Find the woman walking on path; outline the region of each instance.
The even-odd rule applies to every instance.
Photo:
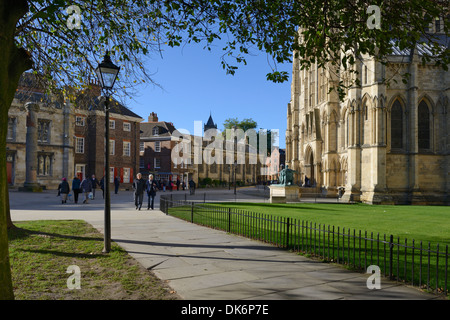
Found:
[[[78,202],[78,198],[79,194],[81,191],[81,180],[76,176],[75,176],[72,182],[72,188],[74,195],[74,203],[76,203]]]
[[[82,182],[81,183],[81,188],[84,195],[84,199],[83,203],[88,203],[89,195],[90,192],[92,192],[92,186],[91,182],[89,178],[84,178]]]

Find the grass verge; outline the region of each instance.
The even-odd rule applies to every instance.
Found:
[[[162,281],[151,272],[143,267],[118,245],[113,242],[110,254],[103,254],[103,236],[90,225],[83,221],[33,221],[29,222],[15,222],[17,228],[9,230],[9,241],[10,259],[15,298],[17,300],[175,300],[179,297]],[[68,289],[68,280],[74,273],[67,273],[68,267],[74,265],[80,268],[80,289]]]

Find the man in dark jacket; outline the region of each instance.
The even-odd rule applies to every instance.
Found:
[[[146,183],[146,189],[148,197],[148,211],[151,207],[152,211],[154,208],[154,198],[156,194],[157,184],[155,180],[153,179],[153,175],[151,175],[150,174],[149,179]]]
[[[90,179],[92,187],[93,199],[95,199],[95,193],[97,185],[100,186],[100,184],[98,180],[97,181],[96,177],[94,173]]]
[[[140,210],[142,205],[145,187],[146,182],[145,181],[142,177],[141,173],[139,173],[136,175],[137,179],[133,181],[133,186],[135,198],[135,203],[136,209],[138,209]]]
[[[117,194],[119,189],[120,182],[120,178],[118,175],[117,178],[116,176],[114,180],[115,190],[115,194]]]
[[[195,194],[195,186],[196,186],[195,182],[191,179],[189,182],[190,194]]]
[[[70,188],[66,178],[63,178],[61,183],[59,184],[58,191],[58,195],[61,195],[62,203],[62,204],[66,203],[68,194],[69,194],[70,190]]]

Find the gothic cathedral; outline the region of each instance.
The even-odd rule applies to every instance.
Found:
[[[432,64],[422,65],[420,53],[427,48],[417,46],[416,50],[406,51],[395,50],[386,65],[366,55],[356,65],[361,86],[348,87],[345,99],[341,101],[335,91],[329,92],[329,88],[349,78],[346,72],[332,72],[326,68],[312,67],[308,70],[300,68],[298,59],[294,59],[292,76],[291,99],[287,109],[286,154],[286,165],[302,174],[296,175],[297,183],[303,185],[305,181],[317,192],[327,196],[342,195],[342,201],[357,201],[374,204],[450,204],[450,118],[448,114],[450,91],[450,73]],[[410,73],[406,83],[402,81],[401,74]],[[389,86],[382,79],[390,79]],[[449,42],[447,38],[443,42],[447,47]]]

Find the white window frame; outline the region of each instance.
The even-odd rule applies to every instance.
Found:
[[[110,183],[114,183],[114,177],[115,179],[114,171],[114,167],[110,167]]]
[[[123,183],[130,183],[130,181],[131,169],[129,168],[125,168],[124,166],[123,171]]]
[[[140,152],[145,152],[145,143],[141,141],[140,144]]]
[[[156,169],[160,169],[160,168],[161,162],[160,164],[160,159],[154,158],[154,168]]]
[[[159,141],[155,141],[155,152],[161,152],[161,142]]]
[[[130,132],[131,130],[131,123],[129,122],[123,122],[123,130],[126,131]]]
[[[123,141],[123,156],[131,156],[131,142],[129,141]]]
[[[75,153],[80,154],[84,154],[84,137],[76,137],[75,149]]]
[[[110,143],[109,148],[110,146],[110,155],[115,155],[115,141],[114,139],[110,139],[109,141]]]
[[[115,129],[115,120],[109,120],[109,129]]]

